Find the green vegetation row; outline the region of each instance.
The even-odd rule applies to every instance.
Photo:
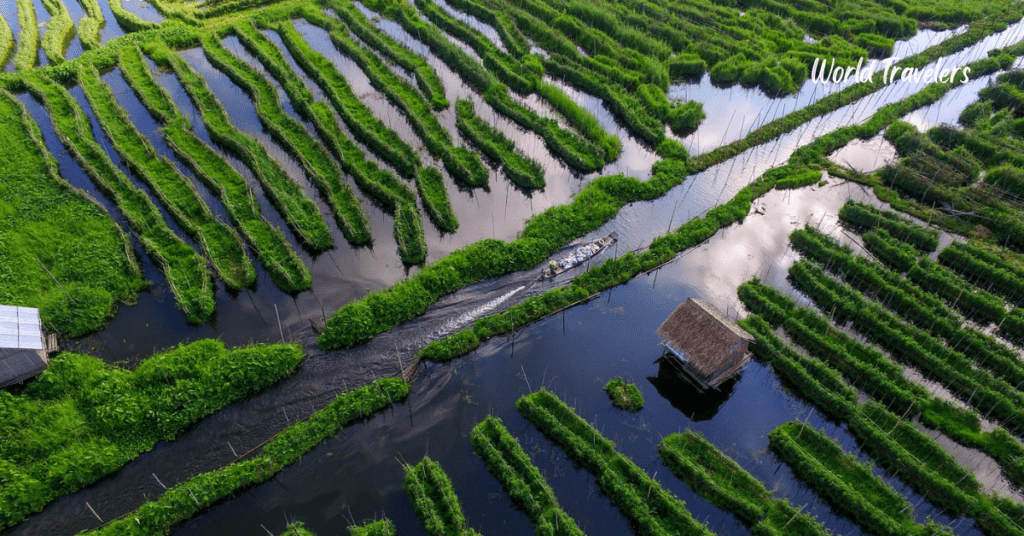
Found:
[[[121,28],[126,32],[135,32],[159,28],[160,24],[150,21],[144,20],[134,13],[125,9],[123,2],[132,0],[109,0],[108,4],[116,20]]]
[[[6,417],[0,425],[4,439],[0,444],[0,493],[5,507],[0,515],[0,527],[9,527],[63,494],[71,493],[103,478],[161,441],[171,440],[183,429],[224,406],[256,392],[291,374],[304,356],[297,345],[265,345],[229,350],[218,340],[202,340],[148,358],[135,371],[113,368],[94,357],[64,352],[53,359],[47,369],[18,396],[0,390],[0,408]]]
[[[433,114],[430,107],[420,94],[403,79],[386,66],[380,58],[361,47],[347,35],[347,28],[339,21],[318,10],[310,8],[303,11],[303,16],[311,23],[328,31],[332,41],[339,50],[354,61],[365,73],[374,87],[381,92],[398,108],[403,112],[431,155],[442,161],[451,176],[471,187],[486,186],[488,178],[488,171],[477,154],[465,148],[453,146],[450,135]]]
[[[312,94],[287,63],[281,51],[251,24],[238,24],[231,29],[246,48],[275,78],[284,89],[294,107],[302,117],[311,123],[322,141],[330,150],[342,169],[351,175],[361,190],[375,200],[387,211],[396,217],[394,230],[400,257],[407,264],[419,264],[425,260],[426,246],[419,215],[415,208],[415,193],[387,170],[378,168],[376,163],[367,161],[361,148],[351,141],[336,123],[331,107],[323,102],[315,101]],[[411,206],[414,210],[401,209],[400,205]],[[334,181],[341,185],[340,173]],[[416,222],[407,222],[411,216]]]
[[[900,474],[905,482],[935,505],[960,514],[968,512],[977,504],[972,495],[981,488],[970,470],[960,466],[930,437],[917,430],[913,424],[890,412],[875,400],[859,405],[855,403],[842,401],[838,404],[827,404],[839,400],[838,394],[829,391],[819,383],[805,382],[797,385],[799,395],[836,420],[848,423],[851,431],[861,444],[875,460],[889,471]],[[740,325],[756,338],[755,353],[784,352],[799,355],[785,343],[763,319],[755,314],[740,321]]]
[[[85,13],[83,17],[79,20],[78,29],[78,34],[84,49],[88,50],[97,48],[101,46],[99,31],[105,24],[105,19],[98,0],[81,0],[81,4]]]
[[[985,534],[1024,534],[1014,520],[1024,515],[1024,507],[1008,499],[981,494],[979,484],[970,470],[961,466],[933,438],[918,430],[914,422],[891,412],[878,402],[870,400],[853,408],[845,420],[854,436],[875,461],[893,474],[899,474],[902,480],[934,504],[948,511],[972,516]],[[755,314],[741,321],[741,325],[757,338],[756,348],[763,345],[779,348],[786,346],[766,322]],[[798,393],[827,413],[835,414],[831,409],[820,405],[818,401],[836,397],[818,385],[806,384],[819,389],[801,389]]]
[[[542,118],[530,109],[515,102],[509,97],[509,89],[480,63],[446,37],[437,27],[422,19],[412,5],[400,0],[375,0],[367,5],[400,24],[404,30],[426,44],[435,55],[444,61],[464,79],[465,83],[483,95],[484,99],[498,111],[542,137],[552,152],[573,168],[583,172],[595,171],[618,155],[607,155],[593,143],[569,131],[562,129],[554,120]],[[433,20],[446,20],[450,27],[464,24],[432,4],[421,4]],[[531,89],[522,82],[512,87],[524,91]],[[614,148],[621,150],[620,146],[615,143]]]
[[[366,523],[362,525],[355,525],[347,527],[350,536],[396,536],[396,530],[392,521],[386,518],[380,520]],[[302,521],[297,521],[287,525],[285,531],[279,536],[316,536],[316,534],[307,529]]]
[[[56,132],[69,151],[100,188],[107,193],[139,237],[140,242],[164,273],[177,304],[184,312],[189,322],[199,323],[210,317],[215,305],[211,275],[205,260],[171,230],[156,207],[145,192],[134,186],[131,181],[114,163],[94,139],[91,125],[81,109],[67,90],[55,82],[34,73],[23,77],[24,82],[30,92],[44,104]]]
[[[503,52],[481,33],[464,22],[452,16],[429,0],[416,0],[416,5],[422,14],[441,29],[470,46],[501,82],[517,93],[524,95],[534,92],[551,104],[583,138],[579,140],[575,135],[560,128],[556,122],[543,119],[518,105],[508,97],[508,93],[495,80],[484,75],[477,87],[488,99],[489,103],[522,126],[533,131],[543,138],[552,152],[574,167],[582,167],[583,155],[594,152],[585,141],[600,149],[601,158],[605,163],[614,161],[621,152],[621,143],[617,137],[606,132],[594,116],[578,105],[560,89],[542,81],[543,69],[540,56],[534,55],[522,56],[521,61]],[[463,53],[458,64],[470,61]],[[439,40],[438,46],[449,47]],[[488,93],[492,87],[498,88]]]
[[[748,310],[762,316],[772,327],[783,326],[791,339],[810,353],[842,374],[851,385],[860,389],[900,414],[916,415],[923,409],[922,404],[929,396],[927,390],[918,384],[904,377],[901,367],[874,348],[861,344],[845,333],[831,325],[825,318],[806,308],[798,308],[790,298],[754,279],[741,285],[738,290],[740,298]]]
[[[153,117],[163,124],[161,131],[164,139],[176,154],[211,191],[221,199],[230,218],[251,247],[278,287],[288,292],[305,290],[311,287],[310,273],[288,243],[283,233],[264,219],[246,181],[222,156],[196,137],[189,122],[175,107],[170,95],[156,82],[138,47],[125,48],[120,51],[118,65],[124,78]]]
[[[468,527],[462,508],[455,493],[449,478],[439,464],[425,456],[416,466],[408,465],[404,466],[405,477],[404,486],[416,513],[430,536],[479,536],[476,531]]]
[[[101,79],[97,70],[82,70],[79,74],[79,83],[98,122],[129,169],[150,188],[181,228],[199,244],[210,259],[217,273],[230,289],[240,289],[251,285],[256,279],[255,270],[240,239],[231,227],[215,219],[189,179],[180,173],[171,162],[160,156],[150,142],[137,130],[126,111],[119,106],[112,91]]]
[[[616,407],[629,411],[639,411],[644,406],[644,400],[642,394],[636,386],[631,383],[626,383],[622,378],[615,378],[606,383],[605,389],[613,403]]]
[[[292,424],[265,444],[257,456],[241,461],[236,461],[222,468],[194,476],[169,489],[158,499],[147,502],[135,511],[90,533],[99,535],[122,536],[149,536],[169,534],[174,527],[213,505],[257,484],[263,483],[288,466],[294,463],[322,441],[337,434],[347,424],[369,416],[405,398],[410,390],[408,384],[398,378],[388,378],[338,395],[327,407],[318,411],[305,420]]]
[[[920,251],[926,253],[934,251],[938,246],[938,230],[919,226],[891,210],[880,210],[871,205],[854,201],[851,199],[846,202],[840,210],[839,217],[841,221],[866,229],[882,228],[894,237],[912,245]]]
[[[820,178],[820,172],[796,172],[788,168],[779,168],[769,172],[742,190],[730,201],[709,211],[704,217],[693,219],[675,230],[652,241],[650,248],[641,254],[629,252],[618,258],[610,259],[576,277],[570,285],[550,290],[540,295],[531,297],[499,314],[482,317],[470,328],[430,343],[417,354],[421,357],[432,360],[445,361],[462,355],[478,347],[482,340],[495,335],[512,331],[564,308],[603,290],[628,281],[639,274],[653,269],[670,260],[678,253],[710,238],[720,229],[745,218],[753,201],[773,188],[796,187],[817,183]],[[559,228],[572,218],[580,218],[584,213],[592,217],[592,213],[552,211],[548,217],[543,215],[534,219],[547,218],[552,228]],[[670,176],[661,174],[678,166],[677,162],[655,164],[656,174],[646,185],[656,184]],[[604,191],[620,192],[625,190],[610,178],[600,178],[591,183],[602,186]],[[538,229],[532,226],[545,220],[527,226],[531,233]],[[624,179],[623,186],[627,185],[633,179]]]
[[[858,461],[855,456],[845,453],[839,444],[822,432],[800,422],[790,421],[777,427],[769,433],[769,448],[792,468],[797,477],[806,482],[837,511],[848,517],[871,534],[900,536],[913,534],[932,535],[942,532],[950,534],[947,528],[933,524],[919,525],[915,523],[912,506],[904,497],[881,478],[873,474],[871,467]]]
[[[283,42],[296,62],[311,79],[315,81],[329,99],[339,117],[343,120],[355,137],[402,175],[408,177],[414,175],[420,163],[418,154],[390,128],[374,115],[367,105],[358,98],[344,77],[334,66],[332,62],[311,48],[295,29],[290,21],[284,21],[275,27]]]
[[[337,222],[347,240],[354,245],[367,244],[371,241],[369,223],[360,203],[351,187],[341,181],[342,174],[337,164],[321,144],[296,120],[286,113],[278,99],[274,87],[261,75],[244,61],[234,56],[223,47],[215,35],[203,35],[203,51],[211,63],[229,77],[253,98],[256,112],[264,126],[285,149],[300,162],[306,174],[317,187],[334,214]]]
[[[859,293],[826,276],[820,267],[805,261],[795,263],[790,273],[800,288],[825,310],[834,311],[837,319],[851,318],[858,331],[877,344],[888,350],[891,355],[917,368],[925,375],[944,385],[970,405],[1000,421],[1013,432],[1021,426],[1020,392],[1002,378],[994,376],[987,370],[975,368],[963,354],[948,347],[923,330],[896,319],[894,315],[878,303],[866,299]]]
[[[187,63],[164,44],[149,42],[142,48],[159,66],[172,69],[200,113],[203,121],[213,141],[241,159],[251,170],[260,182],[270,200],[284,216],[289,225],[302,242],[316,250],[329,249],[333,244],[329,229],[321,218],[316,204],[303,193],[301,187],[289,177],[280,164],[269,155],[263,145],[255,139],[241,132],[233,125],[224,108],[207,85],[204,78],[189,67]]]
[[[516,405],[520,412],[546,436],[564,449],[569,456],[596,476],[599,487],[620,509],[641,534],[682,536],[694,534],[709,535],[713,533],[703,525],[694,520],[683,502],[640,469],[632,460],[617,452],[614,444],[603,436],[589,423],[580,417],[558,397],[546,390],[541,390],[518,399]]]
[[[933,396],[922,386],[904,377],[901,367],[877,350],[856,340],[833,326],[823,317],[806,308],[798,308],[792,300],[771,287],[765,286],[755,279],[740,286],[739,294],[747,309],[764,316],[773,325],[782,324],[790,338],[816,357],[835,366],[851,384],[856,386],[897,414],[913,417],[920,414],[922,424],[940,431],[962,445],[981,450],[996,460],[1009,480],[1018,485],[1024,482],[1024,448],[1003,428],[996,428],[990,432],[981,432],[979,415],[975,412],[958,408],[949,402]]]
[[[51,64],[58,64],[63,62],[68,47],[75,34],[76,30],[69,11],[62,0],[42,0],[42,4],[52,17],[46,24],[46,28],[42,40],[42,48]]]
[[[15,41],[13,33],[5,18],[0,21],[0,66],[5,66],[15,48]]]
[[[34,4],[32,0],[16,0],[19,32],[17,43],[17,50],[13,62],[14,66],[19,70],[26,70],[36,66],[38,59],[38,52],[40,44],[40,40]]]
[[[828,535],[832,533],[808,515],[799,513],[787,500],[776,498],[756,479],[697,432],[687,431],[667,436],[659,443],[659,452],[663,461],[673,473],[707,501],[731,512],[746,525],[751,527],[751,533],[757,536],[766,536],[789,533],[805,535]]]
[[[458,227],[459,223],[449,200],[441,172],[436,167],[420,168],[416,178],[417,188],[425,210],[437,228],[445,232],[454,232]]]
[[[419,89],[434,110],[440,111],[448,108],[449,104],[445,96],[444,86],[437,74],[425,59],[413,52],[385,33],[378,30],[352,3],[339,0],[322,0],[321,5],[332,10],[361,41],[391,61],[413,74]]]
[[[0,145],[6,148],[0,162],[0,232],[0,280],[5,281],[0,291],[0,303],[39,308],[42,322],[48,331],[66,337],[79,337],[102,326],[113,314],[119,302],[133,302],[145,283],[127,235],[112,221],[105,209],[83,191],[73,187],[59,175],[56,161],[47,150],[38,126],[21,103],[7,92],[0,92]]]
[[[523,509],[530,518],[535,527],[535,533],[539,536],[549,535],[584,536],[575,522],[560,506],[554,493],[539,470],[532,462],[516,438],[511,435],[498,417],[489,416],[474,427],[470,435],[474,452],[483,459],[492,475],[499,480],[516,505]]]
[[[1010,303],[1021,303],[1024,299],[1024,271],[1015,262],[1005,258],[977,243],[969,242],[954,242],[939,253],[939,262],[983,288],[989,289],[1000,294]]]
[[[1008,386],[1024,381],[1024,372],[1013,350],[1003,345],[993,338],[976,330],[963,327],[960,318],[932,295],[875,262],[853,255],[848,248],[842,248],[833,240],[807,227],[791,234],[791,241],[801,252],[820,263],[828,270],[841,276],[855,288],[875,296],[877,301],[888,303],[886,307],[918,327],[907,326],[907,331],[926,352],[941,356],[941,361],[952,364],[958,369],[970,370],[969,358],[991,370],[992,374],[980,369],[972,374],[979,382],[988,383],[991,375],[997,378],[991,385],[999,385],[1007,396],[1017,397],[1016,389]],[[945,339],[948,345],[953,345],[959,352],[934,340],[932,334]]]
[[[530,158],[517,148],[513,141],[504,136],[501,132],[478,117],[475,112],[471,100],[460,99],[456,104],[456,124],[460,132],[483,153],[498,163],[505,174],[512,182],[525,189],[541,188],[545,185],[544,171],[539,162]]]

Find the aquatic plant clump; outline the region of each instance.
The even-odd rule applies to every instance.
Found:
[[[616,378],[611,380],[605,385],[605,389],[613,404],[618,408],[634,412],[642,409],[644,402],[643,397],[636,385],[626,382],[620,378]]]
[[[528,157],[498,130],[485,122],[476,115],[471,101],[463,99],[456,102],[456,124],[461,133],[485,154],[492,159],[499,162],[504,173],[511,181],[523,188],[542,188],[545,184],[543,167],[536,161]]]

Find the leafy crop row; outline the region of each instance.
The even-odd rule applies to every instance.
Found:
[[[40,40],[34,4],[31,0],[16,0],[19,31],[17,50],[13,62],[14,66],[19,70],[31,69],[38,63],[38,51],[40,44]]]
[[[659,444],[660,457],[673,473],[708,501],[733,513],[745,524],[752,527],[751,532],[756,535],[784,533],[787,529],[792,534],[823,535],[832,534],[813,518],[805,514],[801,514],[786,500],[773,498],[771,493],[756,479],[697,432],[689,430],[667,436]]]
[[[416,466],[408,465],[404,467],[405,474],[404,487],[417,514],[430,536],[472,536],[479,534],[468,526],[465,517],[449,478],[439,464],[425,456]]]
[[[62,0],[42,0],[43,7],[50,13],[51,17],[47,24],[42,40],[42,47],[50,63],[57,64],[64,62],[64,57],[71,40],[75,36],[76,29],[70,13]]]
[[[576,523],[560,506],[552,490],[539,470],[532,462],[516,438],[511,435],[498,417],[489,416],[474,427],[470,435],[474,452],[483,459],[491,473],[501,482],[503,487],[515,503],[526,512],[535,526],[535,532],[538,536],[551,535],[580,536],[584,534],[578,527]]]
[[[436,167],[420,168],[416,178],[417,189],[423,202],[424,208],[437,228],[445,232],[454,232],[459,224],[449,200],[441,172]]]
[[[692,534],[709,535],[713,533],[703,525],[694,520],[683,502],[640,469],[632,460],[617,452],[613,443],[605,438],[589,423],[580,417],[558,397],[543,389],[518,399],[516,405],[520,412],[546,436],[565,450],[567,454],[596,476],[602,490],[642,534],[683,536]]]
[[[524,188],[540,188],[544,186],[544,170],[538,162],[530,158],[516,148],[514,142],[506,137],[498,130],[488,124],[477,116],[473,109],[472,101],[459,99],[456,103],[456,124],[460,132],[486,155],[501,164],[501,168],[511,181]]]
[[[125,79],[150,113],[164,125],[161,131],[165,140],[175,153],[223,202],[226,210],[240,232],[252,247],[260,261],[278,286],[285,291],[295,291],[309,289],[311,282],[309,271],[289,245],[282,232],[264,219],[249,187],[242,176],[215,151],[195,135],[189,122],[177,109],[167,92],[155,81],[138,48],[132,47],[120,51],[118,64]]]
[[[255,139],[241,132],[234,126],[222,104],[215,97],[202,76],[190,68],[186,62],[164,45],[157,43],[148,43],[143,48],[158,65],[171,69],[178,78],[198,110],[213,141],[239,157],[253,172],[263,187],[268,197],[282,213],[290,226],[302,242],[318,250],[329,249],[333,243],[329,230],[320,215],[316,204],[303,193],[300,186],[288,177],[281,165],[268,154],[264,146]]]
[[[99,187],[107,192],[139,237],[142,245],[166,275],[171,291],[190,322],[202,322],[212,314],[215,305],[210,271],[203,258],[171,231],[157,208],[146,194],[132,184],[94,139],[91,125],[70,93],[57,83],[36,74],[25,75],[23,79],[30,92],[45,105],[55,130],[68,149]]]
[[[849,200],[840,208],[839,217],[842,221],[867,229],[872,229],[878,227],[883,229],[893,236],[912,245],[922,252],[933,252],[938,246],[938,230],[921,227],[900,216],[895,212],[887,210],[880,210],[870,205]]]

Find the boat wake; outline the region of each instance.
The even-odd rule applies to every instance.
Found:
[[[440,328],[431,335],[430,339],[435,340],[448,335],[457,331],[484,315],[495,309],[518,293],[524,290],[526,286],[519,286],[519,287],[485,303],[482,305],[448,321]]]

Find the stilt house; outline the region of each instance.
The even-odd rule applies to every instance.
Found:
[[[657,334],[663,339],[662,343],[671,355],[666,357],[679,369],[683,377],[701,389],[716,388],[723,382],[740,370],[751,359],[748,345],[754,338],[707,303],[698,299],[690,298],[674,310],[657,330]]]

